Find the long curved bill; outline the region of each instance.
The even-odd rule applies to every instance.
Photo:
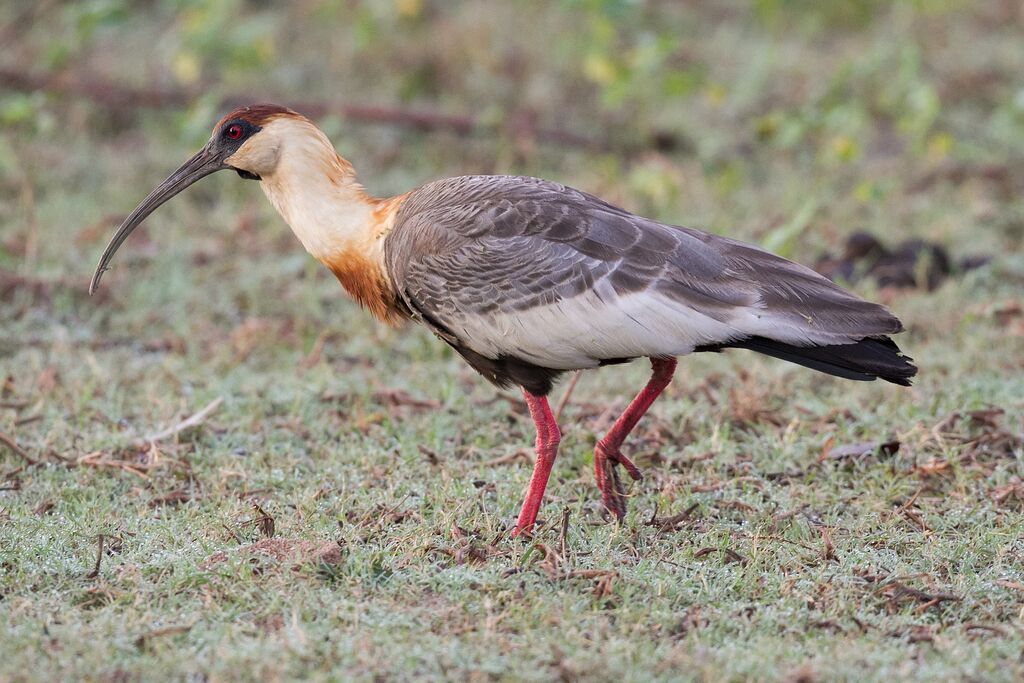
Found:
[[[210,174],[229,167],[220,156],[211,149],[211,145],[207,144],[155,189],[134,209],[117,230],[108,243],[93,274],[89,289],[90,295],[94,293],[115,252],[128,237],[154,210],[192,184]]]

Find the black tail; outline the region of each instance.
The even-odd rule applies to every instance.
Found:
[[[866,338],[854,343],[826,346],[797,346],[761,337],[753,337],[723,344],[697,347],[695,351],[719,351],[726,348],[743,348],[784,360],[832,375],[852,380],[869,381],[879,378],[900,385],[909,386],[917,371],[912,358],[903,355],[897,345],[888,336]]]

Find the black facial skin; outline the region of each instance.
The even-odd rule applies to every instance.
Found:
[[[230,156],[241,147],[241,145],[253,135],[260,131],[261,127],[255,125],[243,119],[234,119],[223,124],[219,133],[219,139],[223,149],[226,153],[225,158]],[[256,180],[262,179],[258,175],[245,170],[234,168],[242,179]],[[236,126],[240,132],[239,136],[232,138],[231,134]]]

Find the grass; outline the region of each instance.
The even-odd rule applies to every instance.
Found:
[[[493,390],[424,329],[383,329],[345,298],[332,278],[310,262],[252,184],[216,175],[159,211],[120,253],[97,298],[84,293],[94,261],[118,218],[185,157],[216,116],[203,101],[184,112],[111,112],[74,98],[0,92],[0,293],[0,426],[33,462],[0,445],[0,620],[0,680],[580,679],[589,680],[1014,680],[1024,676],[1024,483],[1024,324],[1021,319],[1024,114],[1020,26],[991,8],[953,5],[940,11],[858,2],[865,14],[819,15],[804,8],[798,28],[783,33],[795,10],[760,2],[758,12],[662,6],[614,16],[614,3],[536,4],[531,21],[503,10],[430,11],[407,3],[411,16],[360,5],[318,22],[296,10],[241,9],[253,45],[277,45],[271,65],[239,66],[189,33],[194,26],[162,5],[150,16],[127,14],[74,47],[81,65],[133,80],[158,71],[142,44],[198,56],[214,88],[274,93],[279,100],[332,97],[325,86],[297,88],[291,68],[367,97],[471,112],[522,91],[543,120],[604,134],[616,143],[666,130],[684,143],[673,151],[562,150],[501,136],[460,137],[324,121],[374,193],[397,192],[436,176],[483,171],[522,172],[562,180],[649,215],[769,244],[807,263],[857,229],[941,242],[954,256],[989,255],[988,265],[947,279],[938,289],[880,290],[865,280],[856,291],[889,304],[908,326],[900,341],[923,369],[914,388],[848,383],[743,352],[682,358],[678,377],[626,446],[647,475],[631,491],[631,512],[622,526],[606,522],[591,480],[593,441],[646,378],[642,362],[584,375],[562,419],[564,438],[535,541],[506,540],[528,477],[532,429],[516,396]],[[21,35],[9,59],[32,65],[56,42],[43,23]],[[682,54],[645,67],[640,46],[659,31],[684,37]],[[137,440],[181,422],[220,398],[202,422],[148,447]],[[516,52],[520,71],[484,59]],[[289,40],[301,21],[310,28],[308,45]],[[419,82],[407,73],[411,62],[430,66]],[[558,43],[576,17],[581,37]],[[324,26],[347,26],[336,45]],[[367,64],[394,77],[370,79]]]

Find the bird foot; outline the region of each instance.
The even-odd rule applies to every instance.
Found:
[[[613,448],[599,442],[595,449],[595,479],[602,496],[602,501],[606,508],[620,521],[624,519],[626,512],[626,495],[616,466],[621,465],[635,482],[642,480],[642,472],[617,448]]]

